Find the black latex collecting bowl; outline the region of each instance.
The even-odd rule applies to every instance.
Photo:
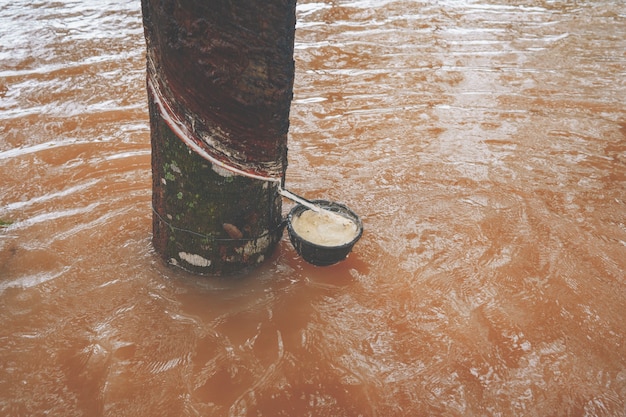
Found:
[[[363,232],[363,225],[358,215],[342,204],[324,200],[313,200],[312,203],[329,211],[334,212],[353,221],[357,227],[357,232],[354,238],[350,242],[337,246],[324,246],[316,244],[306,240],[295,231],[292,226],[292,220],[298,217],[303,212],[310,209],[302,205],[297,205],[292,208],[288,214],[287,223],[288,232],[290,240],[296,251],[302,258],[313,265],[322,266],[332,265],[345,259],[352,250],[353,247],[360,238]]]

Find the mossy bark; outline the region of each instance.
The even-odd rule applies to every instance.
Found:
[[[153,208],[153,245],[162,258],[169,263],[195,273],[214,275],[230,274],[257,265],[271,254],[283,233],[280,196],[275,182],[261,181],[231,173],[213,164],[189,149],[169,128],[159,115],[154,102],[150,99],[151,128],[153,133],[152,152]]]

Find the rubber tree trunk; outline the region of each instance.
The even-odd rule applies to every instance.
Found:
[[[233,273],[260,263],[270,255],[283,233],[279,183],[283,181],[287,162],[287,137],[294,76],[293,52],[295,29],[295,0],[141,0],[147,49],[147,79],[152,149],[153,215],[153,244],[159,255],[169,263],[196,273],[218,275]]]

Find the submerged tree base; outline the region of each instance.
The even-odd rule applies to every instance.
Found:
[[[166,262],[194,273],[210,275],[220,275],[236,273],[263,262],[274,250],[283,233],[282,216],[282,203],[277,182],[259,180],[235,174],[211,163],[193,151],[173,133],[161,116],[153,96],[149,93],[150,119],[152,134],[153,227],[153,243],[157,252]]]

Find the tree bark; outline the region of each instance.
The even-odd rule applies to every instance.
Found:
[[[153,244],[160,256],[168,262],[196,273],[216,275],[233,273],[257,264],[270,255],[282,235],[281,197],[278,192],[279,183],[283,180],[287,162],[287,136],[294,75],[293,47],[295,31],[295,0],[141,0],[147,49],[147,78],[152,147],[153,217]]]

